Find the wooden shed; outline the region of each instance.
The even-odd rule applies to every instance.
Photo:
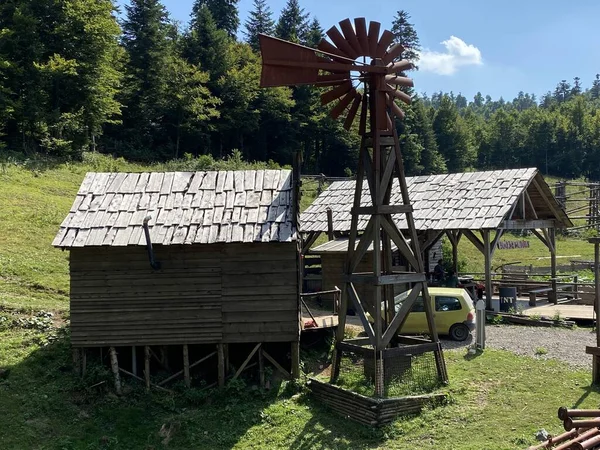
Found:
[[[227,364],[228,344],[252,344],[252,354],[261,357],[264,343],[287,343],[291,361],[278,361],[294,374],[298,372],[298,348],[300,325],[296,188],[290,170],[247,170],[243,171],[143,173],[87,173],[71,209],[52,245],[70,250],[70,277],[71,341],[74,348],[105,347],[123,347],[184,345],[184,359],[189,346],[197,344],[214,344],[220,367]],[[145,219],[151,246],[147,241],[144,226]],[[218,372],[221,384],[225,375],[223,369]]]
[[[491,310],[492,284],[491,268],[493,255],[504,233],[509,231],[530,230],[549,249],[552,280],[552,292],[556,292],[556,259],[555,230],[569,227],[573,225],[561,204],[557,201],[540,172],[535,168],[514,169],[407,177],[406,181],[421,250],[425,255],[442,236],[446,235],[452,245],[454,269],[457,273],[457,259],[458,243],[463,235],[484,255],[484,263],[487,307]],[[301,215],[301,228],[304,235],[304,252],[313,244],[320,234],[329,232],[341,235],[350,232],[355,185],[355,180],[333,182]],[[390,204],[401,204],[401,194],[397,181],[392,188]],[[368,185],[364,184],[360,207],[371,206],[371,199]],[[407,230],[407,225],[404,213],[391,216],[400,230]],[[364,231],[368,222],[368,216],[358,218],[358,232]],[[330,216],[331,230],[328,229],[328,209]],[[430,260],[429,267],[436,263]]]

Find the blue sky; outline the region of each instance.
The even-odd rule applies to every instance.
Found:
[[[408,10],[420,38],[423,49],[421,69],[412,74],[417,91],[430,93],[438,91],[461,93],[470,99],[479,91],[495,99],[501,96],[511,100],[521,90],[541,96],[563,79],[570,81],[576,76],[580,77],[585,88],[589,87],[596,74],[600,72],[600,0],[576,0],[569,2],[554,0],[505,0],[501,1],[479,0],[407,0],[400,2],[370,0],[300,0],[301,7],[318,18],[323,28],[327,29],[344,18],[363,17],[381,22],[388,29],[397,9]],[[194,0],[162,0],[174,19],[187,23]],[[242,25],[252,7],[252,0],[239,0],[240,21]],[[268,0],[269,5],[276,19],[287,0]],[[128,0],[119,0],[120,5]]]

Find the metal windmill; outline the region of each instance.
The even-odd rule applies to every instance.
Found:
[[[339,23],[341,32],[334,26],[326,32],[332,43],[323,39],[315,49],[264,35],[259,36],[263,61],[261,87],[312,85],[332,88],[320,96],[323,105],[336,102],[330,113],[335,120],[345,113],[344,128],[350,129],[360,109],[358,132],[362,136],[351,219],[351,228],[345,267],[345,286],[342,296],[332,374],[332,382],[338,377],[341,352],[353,344],[343,343],[346,310],[349,298],[360,318],[375,352],[376,393],[383,393],[383,383],[379,382],[383,364],[384,352],[399,343],[421,345],[425,341],[395,336],[418,296],[423,297],[430,337],[429,349],[435,353],[437,373],[440,380],[447,381],[446,368],[434,323],[424,270],[406,184],[397,132],[392,117],[403,119],[404,113],[396,103],[396,99],[408,104],[412,98],[398,88],[413,86],[412,80],[400,74],[413,66],[408,60],[398,60],[404,49],[399,43],[393,44],[394,34],[387,30],[380,34],[380,23],[371,21],[368,25],[364,18],[356,18],[353,25],[348,18]],[[397,284],[414,286],[397,313],[394,306],[394,288]],[[392,241],[409,267],[409,272],[392,272]],[[370,273],[356,273],[359,263],[371,246],[373,250],[373,267]],[[354,285],[360,283],[372,286],[373,298],[359,298]],[[390,204],[393,179],[398,179],[402,204]],[[408,227],[407,235],[398,229],[391,216],[405,214]],[[361,201],[365,177],[367,181],[370,195],[370,206]],[[358,223],[361,216],[368,216],[369,220],[363,233],[359,236]],[[373,327],[364,313],[369,312],[374,319]]]

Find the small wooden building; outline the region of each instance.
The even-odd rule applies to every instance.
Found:
[[[293,373],[298,372],[298,345],[300,333],[299,280],[299,251],[296,226],[297,194],[290,170],[246,170],[242,171],[144,173],[87,173],[71,209],[52,245],[70,250],[70,278],[71,340],[74,348],[103,347],[185,345],[205,344],[217,344],[219,360],[227,356],[227,346],[240,343],[253,344],[253,353],[262,356],[260,343],[286,343],[291,346],[292,361],[278,361]],[[152,246],[147,245],[144,227],[145,218]],[[157,264],[151,268],[150,253]],[[224,373],[219,372],[219,382],[223,382]]]

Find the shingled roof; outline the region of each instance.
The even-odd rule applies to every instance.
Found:
[[[293,223],[293,196],[290,170],[246,170],[236,171],[125,173],[88,173],[82,183],[76,198],[53,243],[57,247],[111,246],[146,245],[142,224],[145,217],[151,215],[149,225],[152,243],[161,245],[249,242],[288,242],[296,239],[297,233]]]
[[[411,203],[413,207],[416,230],[426,230],[469,229],[473,230],[498,228],[517,201],[520,195],[527,189],[540,219],[555,219],[558,226],[572,226],[570,220],[556,201],[543,178],[535,168],[473,172],[411,177],[406,178]],[[332,210],[334,231],[346,232],[350,230],[351,214],[355,185],[355,181],[339,181],[331,184],[301,215],[300,221],[302,232],[327,232],[327,220],[326,211],[329,206]],[[390,204],[402,204],[399,186],[395,179]],[[360,206],[370,206],[371,202],[368,185],[365,180]],[[407,229],[405,214],[396,214],[393,218],[399,229]],[[368,222],[368,216],[360,216],[358,230],[364,230]],[[544,200],[545,195],[559,213],[558,218]],[[532,183],[534,179],[544,192],[540,192]]]

